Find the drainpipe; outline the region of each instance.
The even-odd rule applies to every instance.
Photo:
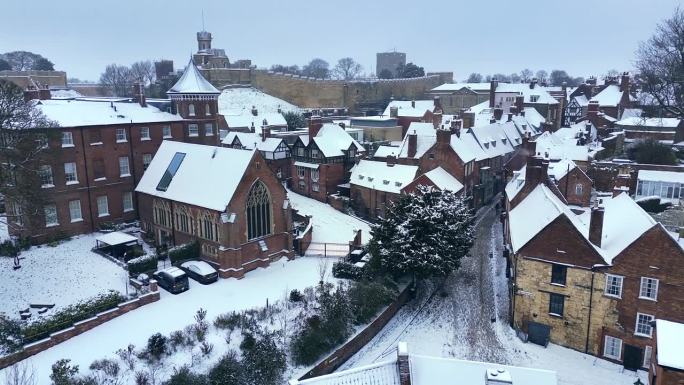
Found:
[[[129,172],[133,181],[133,185],[131,190],[132,198],[134,201],[134,207],[136,218],[139,219],[139,213],[138,209],[139,207],[138,200],[138,196],[135,191],[138,180],[135,180],[137,176],[135,170],[135,156],[133,148],[132,129],[132,124],[128,129],[128,139],[130,157],[129,166]],[[122,220],[124,214],[122,209]]]
[[[85,170],[85,178],[86,188],[88,200],[87,205],[88,203],[88,212],[89,210],[91,232],[95,232],[95,224],[92,207],[92,202],[90,180],[90,176],[88,170],[86,155],[86,145],[84,136],[84,132],[83,126],[79,128],[81,139],[81,144],[82,148],[81,148],[83,156],[83,162]]]
[[[595,274],[594,267],[592,267],[592,272],[591,285],[589,301],[588,319],[587,324],[587,331],[586,336],[584,353],[588,353],[589,342],[590,330],[592,310],[593,292],[594,288],[594,284]]]

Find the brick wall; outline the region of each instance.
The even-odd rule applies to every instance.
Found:
[[[588,207],[590,202],[591,194],[592,180],[580,169],[576,167],[560,179],[557,184],[559,190],[567,200],[568,204]],[[582,186],[581,191],[577,191],[577,184]]]

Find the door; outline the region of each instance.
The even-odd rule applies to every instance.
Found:
[[[534,322],[528,322],[528,341],[545,347],[548,345],[550,332],[550,326]]]
[[[623,365],[625,369],[632,370],[636,371],[641,368],[642,364],[642,356],[643,358],[642,348],[636,346],[625,344]]]

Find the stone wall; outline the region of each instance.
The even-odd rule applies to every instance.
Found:
[[[48,338],[28,344],[24,345],[21,350],[9,355],[0,358],[0,369],[6,368],[43,351],[94,328],[110,320],[140,307],[159,300],[160,296],[159,290],[156,281],[152,280],[150,283],[150,292],[130,301],[125,302],[112,309],[99,313],[91,318],[74,323],[71,327],[62,330],[51,334]]]
[[[16,71],[6,70],[4,71],[0,71],[0,79],[12,82],[23,89],[25,89],[32,84],[31,80],[39,85],[59,87],[66,87],[67,83],[67,76],[65,71],[38,71],[34,70],[24,71]]]

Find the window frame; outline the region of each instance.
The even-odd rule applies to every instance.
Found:
[[[623,287],[624,283],[624,277],[622,276],[611,274],[606,274],[606,277],[604,291],[604,295],[609,297],[618,298],[622,298]],[[612,279],[610,278],[615,278],[619,279],[619,292],[617,295],[608,292],[609,286],[609,279]]]
[[[151,163],[153,157],[151,153],[143,153],[142,156],[143,170],[147,170],[147,169]],[[148,159],[149,157],[149,161]]]
[[[97,208],[98,217],[105,217],[110,215],[109,210],[108,200],[108,196],[106,195],[101,195],[96,198],[96,202]],[[102,209],[101,204],[102,203],[101,198],[102,200],[103,198],[106,211],[103,213],[101,209]]]
[[[189,123],[191,124],[188,124],[188,137],[198,137],[199,135],[199,128],[198,124],[193,123]]]
[[[644,356],[642,362],[642,367],[645,368],[649,368],[652,362],[651,357],[652,359],[653,347],[650,345],[646,345],[644,348]]]
[[[68,203],[69,210],[70,220],[71,223],[82,222],[83,220],[83,216],[81,204],[80,199],[75,199],[77,200],[70,200]],[[75,208],[72,203],[77,203],[78,215],[75,219],[74,214]]]
[[[40,165],[39,168],[39,176],[41,183],[41,188],[50,188],[54,187],[54,176],[51,165]]]
[[[127,138],[127,136],[125,128],[117,128],[116,131],[116,143],[124,143],[128,141]]]
[[[73,133],[70,131],[62,131],[62,135],[61,144],[62,148],[66,148],[73,147],[75,146],[73,140]],[[69,137],[69,140],[65,142],[65,137]]]
[[[560,294],[554,293],[549,293],[549,306],[548,313],[551,315],[559,317],[563,317],[564,315],[565,296]],[[559,298],[561,299],[560,306],[561,307],[560,312],[552,311],[555,310],[559,310],[557,309],[552,309],[555,307],[553,306],[558,306],[558,303],[554,302],[554,298],[558,299]]]
[[[58,216],[57,205],[53,203],[45,205],[44,206],[44,214],[45,226],[46,228],[58,226],[59,224],[59,220]],[[52,213],[51,212],[50,218],[51,217],[53,212],[54,214],[54,222],[48,222],[48,209],[50,209]]]
[[[567,280],[567,266],[561,264],[553,263],[552,262],[551,273],[551,284],[555,285],[566,286]],[[556,269],[561,269],[562,273],[562,282],[556,282],[555,279],[559,277],[558,276]]]
[[[195,107],[193,103],[189,103],[188,106],[188,116],[196,116],[196,111]]]
[[[653,331],[653,327],[649,324],[656,318],[654,316],[649,314],[637,312],[635,326],[634,331],[634,335],[643,337],[652,338]],[[646,325],[648,326],[649,330],[649,334],[646,334],[639,331],[640,322],[640,316],[650,317],[650,319]]]
[[[151,140],[150,129],[149,127],[141,127],[140,130],[140,140],[143,141],[147,141]]]
[[[120,156],[119,158],[118,156],[119,170],[119,176],[122,177],[130,177],[131,175],[130,164],[130,160],[128,156]],[[124,160],[126,161],[122,163],[123,159]],[[124,171],[125,168],[125,173]]]
[[[578,195],[583,195],[583,185],[581,183],[577,183],[575,186],[575,194]]]
[[[165,138],[172,138],[173,136],[171,128],[171,126],[163,126],[162,129],[162,137]]]
[[[133,200],[133,193],[129,191],[122,193],[122,208],[124,213],[133,211],[135,210]],[[127,207],[127,202],[131,202],[130,203],[129,207]]]
[[[66,185],[70,185],[77,184],[79,183],[78,178],[77,164],[74,162],[65,162],[64,164],[64,168]],[[66,168],[71,165],[73,165],[73,172],[69,172]]]
[[[213,130],[214,126],[213,123],[205,123],[204,126],[204,132],[205,136],[213,136],[214,134]]]
[[[657,301],[658,292],[659,286],[659,279],[649,277],[645,277],[644,276],[640,277],[640,285],[639,294],[638,298],[653,301]],[[645,279],[648,283],[648,281],[655,281],[655,283],[653,297],[645,296],[644,295],[644,283]],[[648,290],[648,286],[646,289]]]
[[[623,343],[622,339],[615,337],[607,335],[605,335],[604,340],[604,345],[603,356],[607,358],[617,360],[621,360],[622,352],[622,347]],[[607,351],[608,345],[608,340],[610,339],[614,341],[618,341],[619,343],[617,347],[617,356],[608,353]],[[614,349],[616,347],[612,345],[611,345]]]

